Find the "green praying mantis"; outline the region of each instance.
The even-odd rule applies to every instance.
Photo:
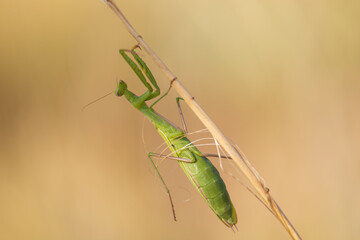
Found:
[[[174,156],[167,156],[150,152],[148,156],[169,197],[175,222],[176,220],[174,206],[170,192],[165,182],[152,159],[154,157],[162,157],[168,159],[176,160],[192,184],[211,209],[222,222],[228,227],[232,228],[237,222],[237,215],[224,182],[219,173],[207,157],[214,157],[214,154],[202,154],[191,141],[186,137],[187,133],[186,127],[179,102],[181,98],[176,99],[184,129],[182,130],[158,114],[152,107],[166,96],[170,89],[163,95],[158,98],[152,105],[148,106],[146,102],[159,96],[160,94],[160,89],[152,73],[145,63],[135,51],[138,46],[136,46],[130,50],[121,49],[120,53],[125,60],[130,66],[146,88],[146,92],[139,96],[136,95],[128,89],[127,85],[123,80],[119,81],[115,93],[119,97],[123,96],[137,109],[150,119],[154,126],[169,148]],[[131,58],[127,53],[131,54],[136,63]],[[145,74],[148,80],[147,81],[144,75]]]

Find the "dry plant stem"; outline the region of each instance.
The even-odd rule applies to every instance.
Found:
[[[248,179],[265,204],[279,220],[293,239],[301,239],[301,238],[272,197],[269,193],[269,189],[265,187],[261,181],[257,178],[255,174],[244,161],[244,157],[232,146],[228,140],[220,130],[204,111],[191,95],[187,91],[178,80],[176,76],[172,73],[162,61],[135,30],[112,0],[104,0],[107,5],[111,8],[122,21],[127,29],[130,33],[155,62],[171,82],[172,86],[185,101],[214,137],[230,156],[238,167]]]

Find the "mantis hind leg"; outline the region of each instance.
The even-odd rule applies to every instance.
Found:
[[[170,202],[174,219],[176,221],[177,221],[176,217],[175,210],[171,195],[170,191],[160,173],[156,165],[152,159],[152,157],[164,158],[165,159],[175,160],[183,162],[193,162],[193,160],[189,159],[176,157],[165,155],[149,152],[148,155],[149,160],[150,158],[151,163],[155,170],[163,185],[169,197]]]
[[[149,160],[150,158],[151,163],[160,179],[163,185],[164,186],[169,197],[170,202],[172,210],[173,216],[175,221],[177,221],[175,211],[174,205],[172,199],[170,192],[170,191],[167,186],[154,162],[151,157],[155,154],[151,153],[149,153],[148,156]]]

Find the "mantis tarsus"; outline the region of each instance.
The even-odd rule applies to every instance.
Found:
[[[227,226],[231,228],[237,223],[237,215],[225,185],[217,170],[204,154],[200,152],[186,136],[186,127],[182,130],[172,124],[156,112],[152,107],[168,93],[168,91],[160,97],[149,107],[145,102],[160,96],[160,89],[155,79],[146,64],[135,51],[136,46],[130,50],[121,49],[120,53],[136,74],[147,89],[142,95],[138,96],[128,90],[127,85],[124,81],[119,81],[115,93],[118,97],[123,96],[136,108],[148,117],[166,143],[168,147],[173,153],[174,157],[167,157],[165,158],[177,160],[183,170],[196,189],[208,205],[222,222]],[[169,196],[174,218],[176,221],[174,207],[169,190],[151,157],[164,157],[161,155],[149,152],[148,156],[155,170],[166,190]],[[136,63],[126,54],[130,52]],[[177,104],[180,106],[179,102],[182,98],[177,98]],[[181,108],[179,107],[181,117]],[[146,75],[148,82],[144,75]],[[184,127],[184,122],[182,117]]]

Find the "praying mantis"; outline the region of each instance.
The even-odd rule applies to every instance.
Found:
[[[223,223],[228,227],[232,228],[237,222],[237,215],[224,182],[219,173],[207,157],[213,157],[213,154],[202,154],[196,147],[186,136],[187,132],[180,105],[181,98],[176,99],[184,129],[182,130],[168,121],[154,110],[153,106],[166,96],[169,90],[163,95],[158,98],[152,105],[148,106],[146,102],[159,96],[160,94],[160,89],[152,73],[145,63],[135,51],[138,45],[129,50],[123,48],[119,52],[141,81],[146,88],[146,92],[139,96],[136,95],[128,89],[127,85],[123,80],[119,81],[115,93],[118,97],[124,96],[132,105],[146,116],[153,124],[160,135],[163,139],[174,156],[166,156],[155,153],[148,153],[148,156],[169,197],[175,222],[176,220],[174,205],[171,196],[170,191],[167,186],[152,158],[155,157],[161,157],[168,159],[176,160],[190,181],[210,208]],[[136,63],[131,58],[127,53],[131,54]]]

